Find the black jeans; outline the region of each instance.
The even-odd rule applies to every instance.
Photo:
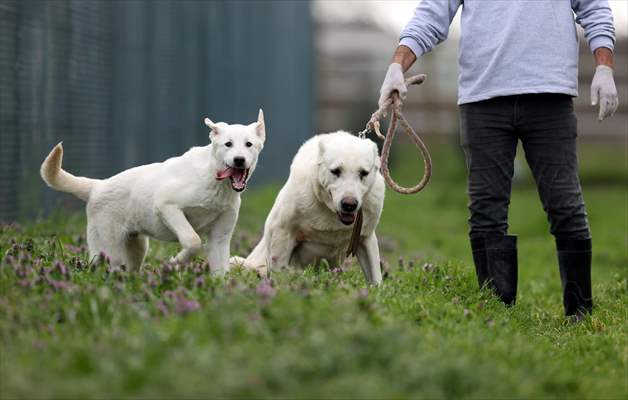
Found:
[[[464,150],[468,172],[469,215],[470,238],[505,235],[508,229],[507,217],[511,191],[511,183],[514,170],[513,166],[518,140],[522,142],[526,158],[534,177],[540,198],[549,220],[552,234],[558,239],[587,239],[591,237],[579,181],[576,148],[577,122],[571,97],[563,94],[528,94],[500,97],[460,106],[461,130],[461,143]]]

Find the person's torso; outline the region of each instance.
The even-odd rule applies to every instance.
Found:
[[[460,77],[459,82],[459,102],[464,103],[502,95],[554,91],[573,95],[577,94],[578,39],[570,0],[464,0],[461,18],[461,34],[459,54]]]

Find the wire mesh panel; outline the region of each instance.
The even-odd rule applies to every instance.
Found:
[[[17,209],[16,180],[18,173],[17,165],[19,148],[18,136],[14,134],[17,130],[17,103],[15,81],[15,65],[17,57],[16,39],[17,33],[17,1],[5,1],[0,3],[0,216],[8,217]]]
[[[35,216],[60,206],[73,206],[80,204],[66,195],[59,195],[46,188],[39,177],[39,165],[53,145],[63,139],[65,152],[64,166],[74,174],[102,178],[132,166],[161,160],[179,154],[194,145],[206,145],[209,134],[201,119],[206,115],[217,121],[249,123],[256,119],[258,107],[264,108],[267,125],[267,144],[252,182],[260,182],[286,177],[291,156],[302,141],[313,133],[312,26],[308,2],[242,1],[58,1],[1,1],[0,7],[0,219],[5,221]]]
[[[0,3],[0,58],[2,62],[2,101],[0,105],[2,117],[0,128],[2,159],[0,178],[0,217],[4,220],[32,216],[50,209],[55,202],[50,192],[45,190],[38,173],[41,160],[52,144],[64,139],[70,146],[64,162],[67,168],[88,175],[102,175],[106,170],[106,154],[97,150],[103,146],[106,131],[110,131],[111,97],[111,79],[110,8],[105,2],[91,1],[11,1]]]

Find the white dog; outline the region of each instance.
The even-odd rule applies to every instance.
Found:
[[[379,284],[382,279],[378,243],[375,232],[383,207],[385,188],[384,180],[379,171],[379,159],[377,145],[370,140],[358,138],[346,132],[341,131],[334,133],[317,135],[302,145],[292,162],[289,178],[279,193],[265,224],[263,236],[260,242],[245,260],[235,257],[231,260],[233,264],[243,264],[246,268],[274,270],[288,265],[297,266],[315,265],[322,259],[326,259],[331,266],[339,266],[345,259],[357,213],[361,209],[363,213],[363,223],[356,255],[366,278],[370,283]]]
[[[208,234],[207,257],[212,272],[223,273],[229,266],[228,262],[232,233],[237,220],[241,201],[240,194],[254,170],[265,140],[265,127],[262,109],[257,122],[247,125],[214,123],[206,117],[204,122],[211,129],[209,146],[193,147],[182,155],[162,162],[135,167],[103,180],[75,177],[61,168],[63,152],[61,142],[57,145],[43,162],[40,173],[44,181],[52,188],[72,194],[87,202],[87,241],[91,258],[103,252],[109,257],[112,265],[124,265],[131,270],[137,270],[142,264],[148,249],[149,237],[167,241],[179,241],[183,249],[170,261],[183,263],[202,250],[201,234]]]

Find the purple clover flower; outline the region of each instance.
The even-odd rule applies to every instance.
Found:
[[[186,314],[198,310],[200,306],[199,302],[193,299],[188,299],[182,296],[178,296],[175,301],[175,312],[178,314]]]
[[[72,289],[72,285],[68,282],[67,281],[57,280],[50,278],[48,281],[51,287],[57,291],[69,291]]]
[[[63,262],[59,260],[55,260],[54,264],[54,270],[58,272],[65,277],[69,275],[69,271],[68,269]]]
[[[256,287],[256,293],[262,298],[267,300],[272,298],[276,296],[277,290],[272,287],[272,283],[271,279],[265,278],[264,277]]]
[[[98,257],[100,262],[105,262],[106,264],[110,264],[110,259],[105,252],[101,251]]]

